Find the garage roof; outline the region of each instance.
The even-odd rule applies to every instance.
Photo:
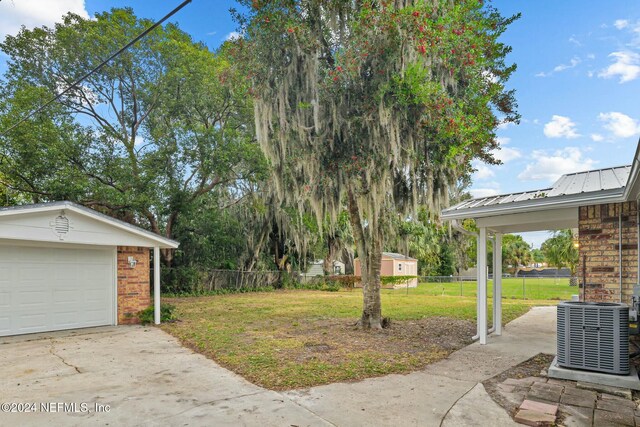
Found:
[[[54,202],[6,207],[0,207],[0,220],[32,214],[41,214],[54,211],[59,211],[72,212],[82,217],[88,218],[104,225],[112,227],[113,231],[119,230],[139,238],[150,246],[157,246],[163,248],[176,248],[180,245],[178,242],[159,235],[136,226],[103,214],[94,210],[69,201]],[[105,233],[105,229],[99,231],[83,230],[84,235],[90,235],[89,241],[79,241],[74,243],[80,243],[101,244],[101,240],[104,240]],[[4,238],[22,240],[30,240],[25,236],[12,234],[8,231],[3,232],[3,228],[0,228],[0,239]],[[32,228],[37,228],[42,229],[55,227],[53,222],[44,224],[28,225]],[[105,245],[112,245],[115,241],[109,240],[104,242]],[[115,243],[118,245],[130,245],[129,241],[123,241],[123,243]],[[58,240],[66,240],[60,237]],[[22,224],[23,227],[27,224]],[[15,229],[19,227],[12,227]]]

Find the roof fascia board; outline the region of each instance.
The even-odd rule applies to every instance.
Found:
[[[637,181],[640,170],[640,164],[639,166],[640,161],[639,156],[640,158],[640,140],[639,140],[634,157],[632,167],[629,176],[628,180],[625,186],[624,197],[625,201],[628,201],[631,194],[632,189],[636,186]]]

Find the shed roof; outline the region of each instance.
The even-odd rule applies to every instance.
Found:
[[[417,261],[417,259],[413,258],[410,257],[402,254],[390,252],[383,252],[383,258],[386,257],[394,259],[401,260]]]
[[[69,201],[59,201],[56,202],[0,207],[0,218],[24,214],[35,213],[59,210],[68,210],[93,219],[119,229],[147,239],[162,248],[176,248],[180,245],[177,241],[170,239],[128,223],[114,218],[94,210]]]

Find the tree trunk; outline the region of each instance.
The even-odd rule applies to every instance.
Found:
[[[366,230],[363,226],[359,209],[353,191],[349,188],[348,195],[348,206],[350,221],[354,231],[361,267],[361,274],[363,294],[363,309],[361,318],[358,324],[364,329],[382,329],[381,297],[380,299],[381,279],[382,239],[381,234],[374,230]],[[378,221],[372,221],[366,227],[372,227],[372,222],[378,224]]]
[[[328,240],[328,251],[327,255],[323,261],[323,269],[325,275],[331,275],[335,274],[334,267],[334,262],[337,258],[337,254],[339,250],[337,242],[335,238],[329,237]]]
[[[348,250],[343,250],[342,253],[341,260],[345,265],[345,269],[344,273],[348,275],[353,275],[354,273],[354,255],[352,251]]]
[[[360,322],[361,326],[366,329],[369,328],[382,329],[381,297],[380,293],[381,287],[381,265],[382,251],[380,246],[377,250],[373,248],[366,256],[367,260],[366,264],[361,262],[363,276],[363,310]],[[365,270],[366,272],[366,280],[365,277]],[[374,247],[380,245],[373,245]]]

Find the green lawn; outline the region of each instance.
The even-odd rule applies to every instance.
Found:
[[[579,289],[575,286],[569,286],[569,278],[503,278],[502,284],[503,294],[503,298],[507,299],[570,300],[572,294],[579,294]],[[453,296],[463,296],[476,297],[476,281],[454,281],[452,282],[437,282],[421,283],[418,288],[400,289],[391,290],[389,289],[383,290],[383,293],[390,294],[395,294],[403,292],[416,295],[425,295],[440,296],[444,295]],[[492,282],[489,279],[488,293],[490,297],[493,293]]]
[[[469,296],[432,296],[433,284],[422,284],[407,295],[401,290],[382,292],[383,314],[392,318],[391,328],[380,331],[362,331],[354,327],[362,306],[362,295],[360,290],[334,292],[306,291],[298,290],[165,299],[177,306],[177,316],[181,321],[162,325],[163,329],[177,337],[187,346],[209,357],[253,382],[271,389],[289,389],[416,370],[445,357],[454,350],[470,343],[469,338],[475,331],[476,299]],[[504,299],[503,310],[505,323],[525,313],[531,306],[554,304],[558,301]]]

